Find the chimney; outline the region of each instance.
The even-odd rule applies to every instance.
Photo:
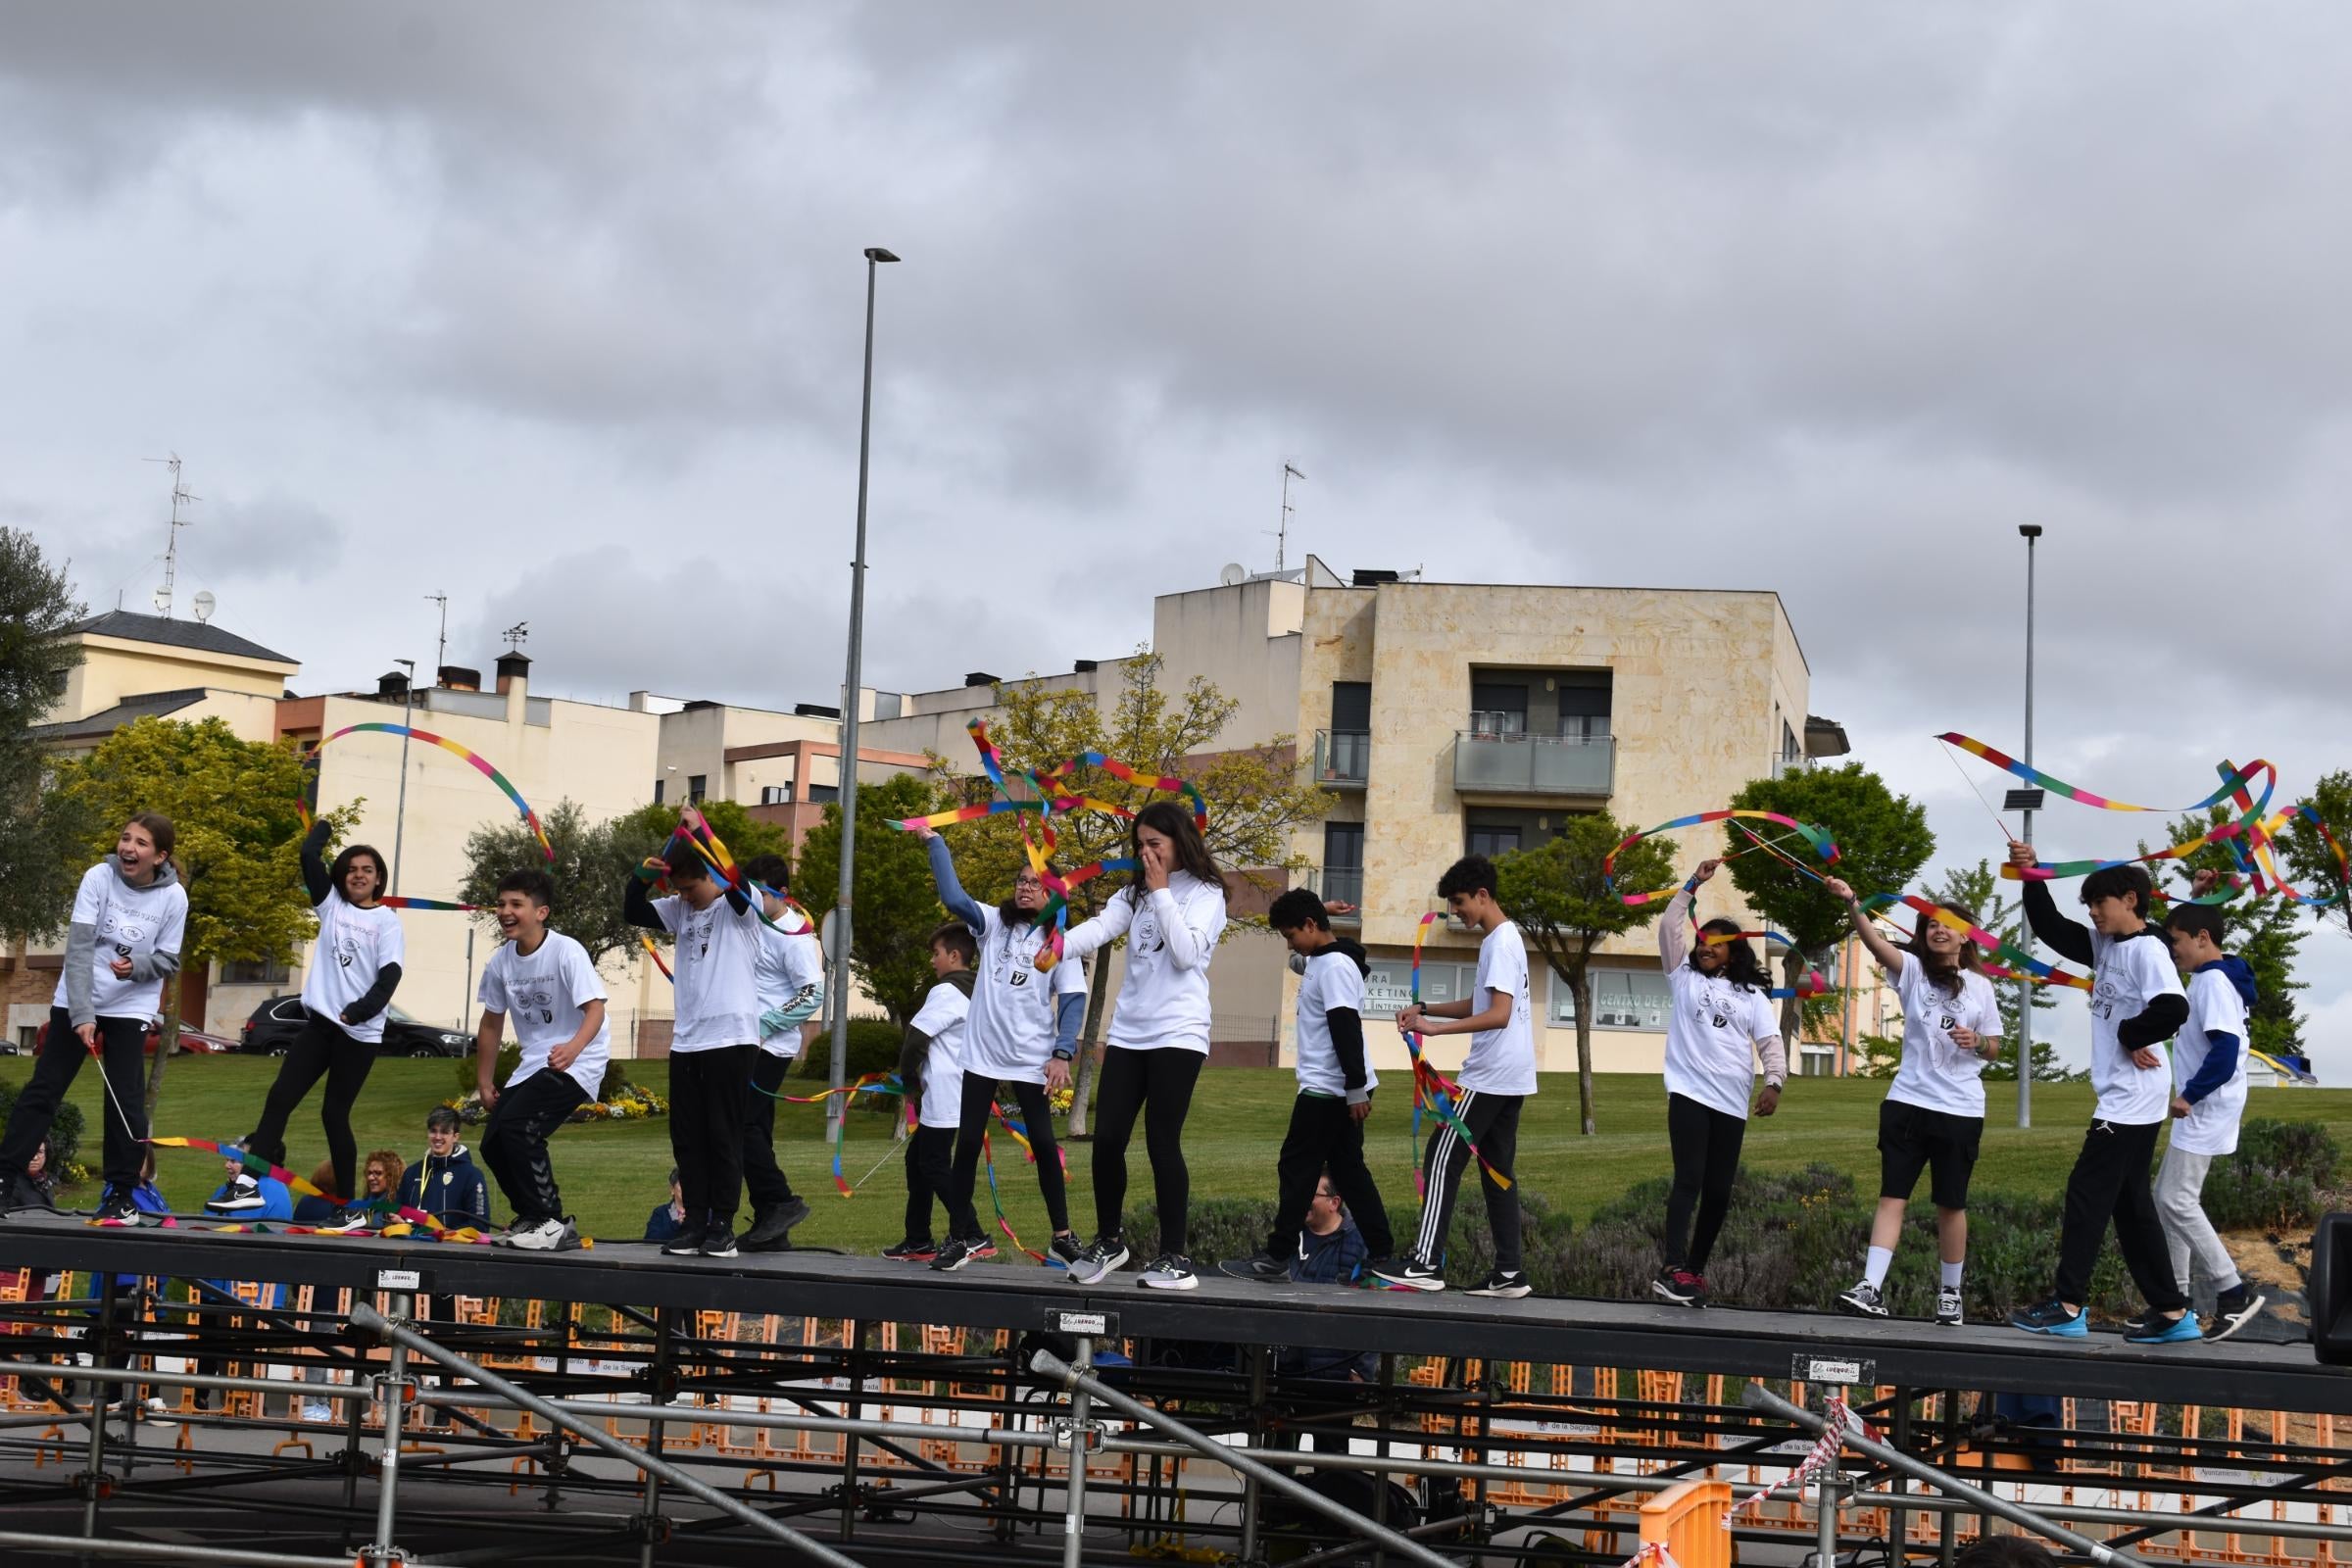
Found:
[[[529,659],[516,651],[511,651],[498,659],[495,665],[497,693],[505,699],[506,720],[511,727],[520,725],[525,718]]]
[[[1357,568],[1352,575],[1352,585],[1356,587],[1374,587],[1399,582],[1399,571],[1389,569]]]
[[[407,695],[409,684],[408,675],[399,669],[380,675],[378,683],[378,695],[381,700],[400,700]]]
[[[461,666],[441,665],[437,671],[438,684],[443,688],[451,691],[479,692],[481,683],[479,670]]]
[[[1090,659],[1075,660],[1074,673],[1082,674],[1098,672],[1099,662]]]
[[[963,684],[966,688],[992,686],[998,682],[998,677],[992,673],[975,671],[965,673]]]

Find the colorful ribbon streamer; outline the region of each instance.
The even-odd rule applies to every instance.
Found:
[[[454,741],[421,729],[388,722],[365,722],[344,727],[322,738],[310,754],[314,757],[328,745],[348,735],[366,732],[405,735],[411,739],[439,747],[467,762],[499,788],[514,806],[537,839],[547,859],[552,862],[556,857],[540,818],[505,774],[477,754]]]
[[[1835,841],[1822,829],[1775,812],[1746,809],[1723,809],[1683,816],[1629,836],[1609,852],[1602,864],[1603,886],[1615,891],[1614,867],[1618,856],[1633,845],[1657,834],[1728,819],[1750,819],[1770,821],[1797,833],[1815,850],[1825,863],[1835,863],[1841,858]],[[1622,903],[1632,907],[1673,896],[1677,889],[1671,888],[1646,892],[1617,895]]]
[[[1514,1184],[1484,1155],[1466,1124],[1453,1107],[1462,1090],[1424,1058],[1422,1035],[1398,1025],[1407,1046],[1414,1086],[1414,1101],[1410,1132],[1417,1196],[1426,1200],[1426,1175],[1422,1167],[1418,1131],[1424,1109],[1456,1132],[1489,1178],[1506,1191]],[[1430,927],[1444,916],[1440,911],[1427,911],[1416,928],[1408,994],[1413,1006],[1421,1005],[1420,971],[1424,944]]]

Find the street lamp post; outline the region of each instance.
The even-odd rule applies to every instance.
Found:
[[[879,265],[901,260],[886,248],[870,247],[862,251],[868,265],[855,540],[837,798],[841,823],[839,879],[834,923],[834,945],[828,987],[832,1001],[829,1087],[838,1092],[846,1082],[848,1007],[851,985],[850,954],[852,933],[861,652],[876,284]],[[845,1097],[836,1092],[828,1097],[828,1125],[835,1124],[846,1113]]]
[[[2024,524],[2018,530],[2027,543],[2028,554],[2023,760],[2030,769],[2034,753],[2034,667],[2035,546],[2044,529],[2038,524]],[[2020,1024],[2018,1050],[2018,1126],[2024,1130],[2032,1127],[2033,1000],[2031,979],[2021,972],[2017,982]],[[2021,794],[2021,833],[2025,842],[2032,842],[2034,808],[2041,794],[2037,788]],[[2021,922],[2020,943],[2030,957],[2035,946],[2030,922]]]
[[[408,678],[404,683],[403,732],[400,759],[400,776],[396,807],[395,849],[386,896],[396,896],[399,889],[405,825],[405,799],[408,780],[408,763],[414,682],[416,663],[414,660],[401,659],[393,662],[407,669]]]

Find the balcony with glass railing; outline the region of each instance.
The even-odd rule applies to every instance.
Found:
[[[1315,781],[1324,788],[1335,790],[1361,790],[1367,786],[1370,739],[1368,732],[1325,730],[1316,731],[1313,763]]]
[[[1550,736],[1508,732],[1483,727],[1456,732],[1453,760],[1454,789],[1460,794],[1531,795],[1604,798],[1614,789],[1614,736]]]

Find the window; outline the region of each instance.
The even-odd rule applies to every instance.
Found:
[[[794,799],[794,783],[788,782],[781,785],[770,785],[761,787],[759,804],[765,805],[792,804]]]
[[[1332,688],[1332,710],[1331,727],[1335,732],[1367,733],[1371,724],[1371,685],[1367,682],[1334,682]]]
[[[1527,729],[1528,690],[1524,682],[1509,683],[1473,680],[1470,730],[1481,735],[1523,735]]]
[[[1784,718],[1781,725],[1783,733],[1781,762],[1784,769],[1800,766],[1805,760],[1802,750],[1792,726]]]
[[[1393,1017],[1410,1003],[1410,959],[1373,958],[1365,982],[1364,1016]],[[1468,997],[1475,982],[1476,965],[1446,962],[1425,962],[1422,967],[1422,999],[1425,1004],[1450,1002]]]
[[[1321,882],[1321,896],[1327,903],[1338,902],[1360,905],[1362,898],[1362,863],[1364,825],[1357,822],[1331,822],[1325,824],[1325,843]]]
[[[1514,827],[1490,827],[1472,826],[1466,832],[1466,854],[1492,858],[1519,850],[1521,843],[1521,829]]]
[[[1654,970],[1603,968],[1596,967],[1588,972],[1593,1003],[1592,1026],[1596,1029],[1663,1031],[1672,1003],[1665,975]],[[1550,989],[1549,1018],[1554,1025],[1573,1026],[1576,1016],[1574,991],[1555,977]]]
[[[1832,1051],[1807,1048],[1800,1051],[1799,1055],[1798,1071],[1800,1076],[1832,1076],[1835,1072],[1835,1056]]]
[[[237,960],[222,962],[220,974],[220,985],[259,985],[281,986],[290,981],[290,969],[287,964],[275,960],[260,961]]]
[[[1564,672],[1557,677],[1558,714],[1558,735],[1571,740],[1594,741],[1607,738],[1611,732],[1612,678],[1609,670]]]
[[[30,1054],[35,1049],[40,1026],[36,1025],[23,1025],[18,1028],[18,1046],[22,1054]]]
[[[655,781],[652,799],[654,805],[663,804],[665,788],[665,780],[658,777]]]
[[[807,801],[810,804],[829,804],[837,802],[839,793],[838,785],[812,784],[808,788]]]
[[[687,782],[688,796],[689,803],[701,803],[706,797],[707,775],[689,775]]]

